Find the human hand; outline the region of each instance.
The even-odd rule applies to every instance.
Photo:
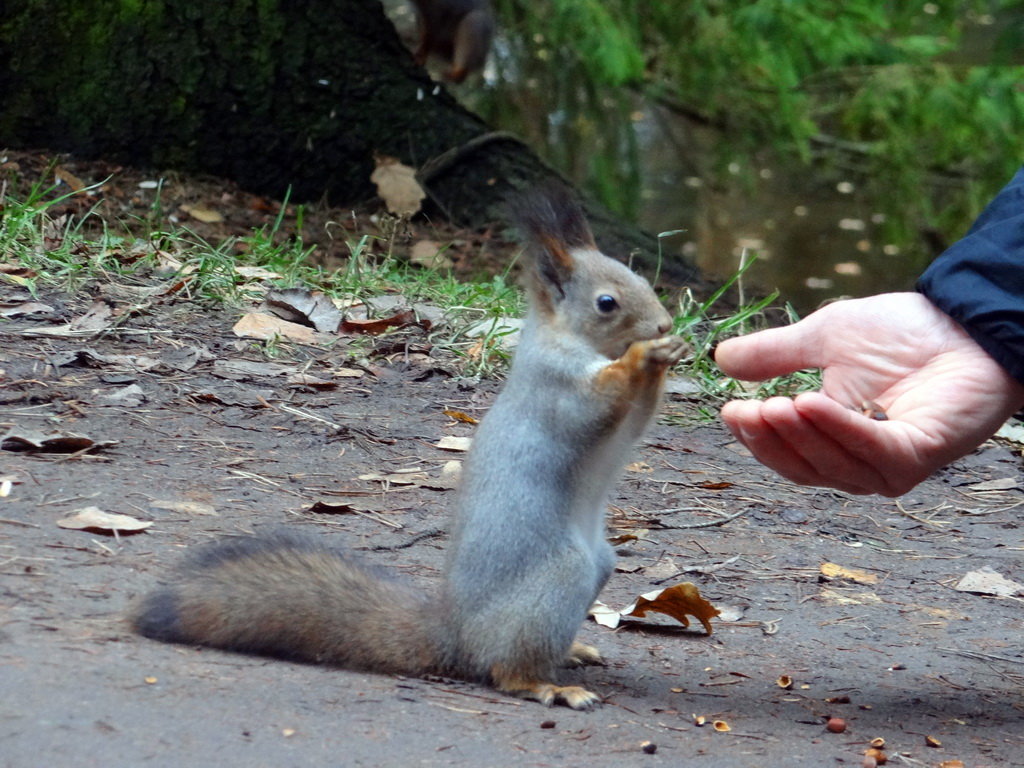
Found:
[[[823,369],[823,390],[786,398],[730,401],[720,412],[729,429],[761,462],[792,481],[805,485],[826,486],[857,494],[902,495],[943,466],[978,446],[1024,403],[1024,389],[953,320],[917,293],[895,293],[832,303],[792,325],[721,342],[714,358],[725,374],[747,380],[758,380],[817,366]],[[873,401],[884,409],[888,420],[876,421],[860,412],[863,403]]]

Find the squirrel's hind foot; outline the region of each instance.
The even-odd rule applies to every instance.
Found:
[[[558,703],[577,710],[590,710],[600,704],[601,700],[598,695],[579,686],[561,686],[553,683],[527,679],[512,675],[503,674],[496,668],[491,672],[495,687],[501,692],[536,701],[548,707]]]

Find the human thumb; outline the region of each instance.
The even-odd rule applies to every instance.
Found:
[[[819,324],[812,314],[807,318],[789,326],[761,331],[746,336],[729,339],[720,343],[714,353],[714,360],[724,373],[732,377],[744,380],[760,380],[790,373],[807,368],[819,367],[822,363],[820,359]]]

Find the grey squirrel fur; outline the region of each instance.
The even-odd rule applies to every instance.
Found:
[[[595,692],[555,683],[558,666],[601,662],[598,651],[573,640],[589,608],[613,570],[614,552],[605,539],[606,500],[632,449],[658,409],[666,370],[687,351],[683,340],[668,335],[672,320],[645,280],[597,250],[581,209],[568,192],[555,188],[523,197],[513,208],[529,252],[529,309],[511,370],[502,391],[477,430],[464,468],[444,574],[432,594],[387,577],[320,541],[286,535],[240,537],[200,548],[181,565],[174,580],[145,597],[132,613],[132,624],[140,634],[164,641],[207,646],[356,669],[415,675],[440,674],[489,683],[500,691],[584,710],[601,702]]]

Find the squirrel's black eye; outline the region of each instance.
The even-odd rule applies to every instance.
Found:
[[[602,294],[596,298],[596,305],[599,311],[603,313],[609,313],[617,309],[619,305],[616,299],[612,296],[606,294]]]

